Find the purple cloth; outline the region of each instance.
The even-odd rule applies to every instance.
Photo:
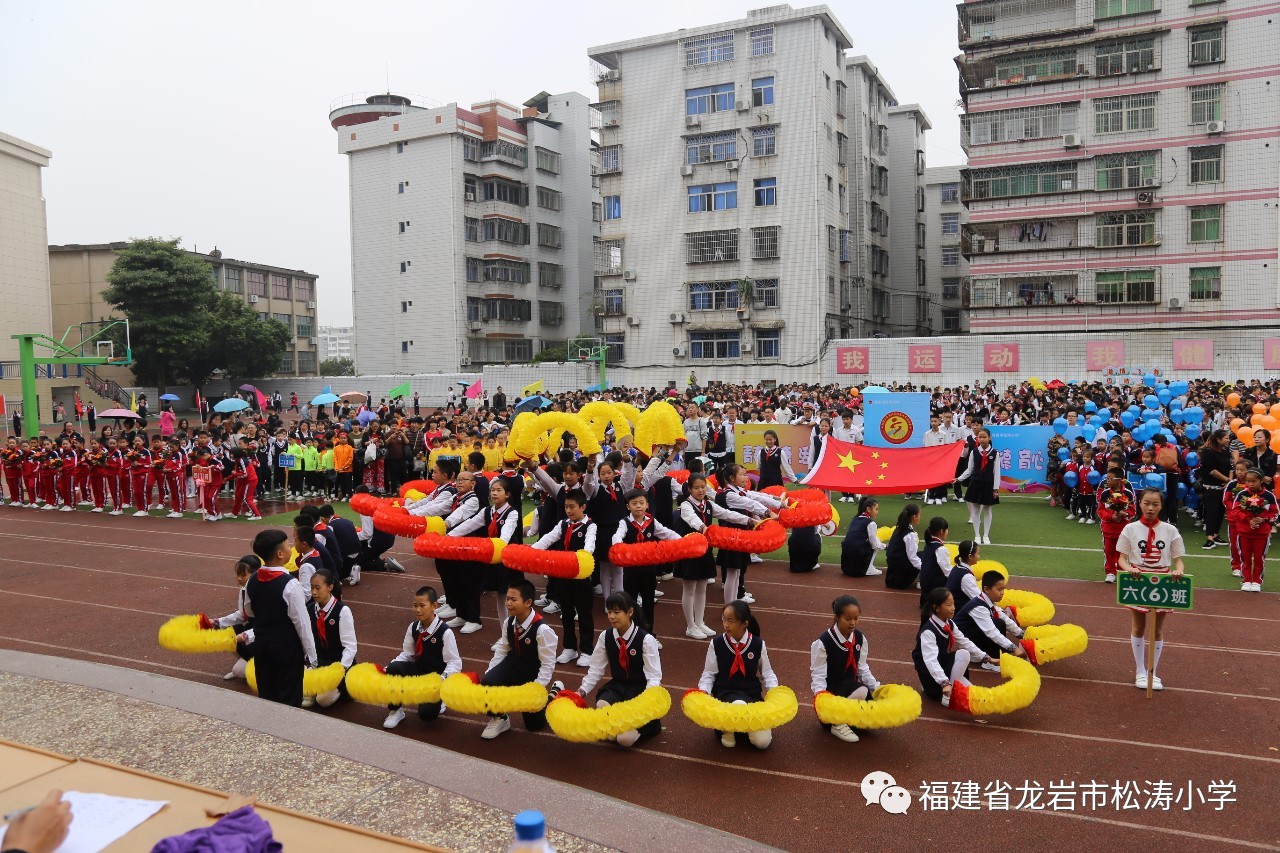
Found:
[[[251,806],[245,806],[226,815],[210,827],[194,829],[182,835],[163,839],[152,848],[152,853],[276,853],[283,850],[283,845],[273,839],[270,824],[258,815]]]

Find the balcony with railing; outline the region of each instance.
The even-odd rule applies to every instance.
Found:
[[[1015,40],[1028,37],[1090,29],[1093,21],[1077,19],[1075,0],[981,0],[977,2],[962,4],[958,11],[958,40],[962,48]]]
[[[1092,231],[1087,229],[1082,233],[1077,219],[1052,219],[1048,220],[1023,220],[976,224],[970,223],[962,227],[960,237],[961,252],[968,258],[983,255],[1041,251],[1059,251],[1093,247]]]
[[[1043,275],[994,278],[973,278],[963,287],[963,306],[971,310],[994,309],[1008,309],[1015,310],[1069,308],[1083,304],[1084,299],[1080,287],[1079,275],[1075,273],[1049,273]]]

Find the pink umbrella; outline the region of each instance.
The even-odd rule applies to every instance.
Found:
[[[97,418],[125,418],[142,419],[138,413],[122,408],[113,408],[97,413]]]
[[[366,393],[355,391],[350,392],[346,392],[338,395],[341,399],[363,400],[368,399]]]

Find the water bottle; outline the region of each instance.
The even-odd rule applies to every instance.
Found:
[[[541,812],[534,810],[527,810],[516,815],[514,821],[516,840],[508,847],[508,853],[555,853],[554,848],[546,841],[546,831],[545,818]]]

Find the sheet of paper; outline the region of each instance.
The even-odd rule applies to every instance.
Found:
[[[62,800],[71,804],[73,817],[68,836],[54,853],[97,853],[105,848],[144,822],[166,805],[168,801],[154,801],[83,792],[66,791]],[[0,838],[8,829],[0,826]]]

